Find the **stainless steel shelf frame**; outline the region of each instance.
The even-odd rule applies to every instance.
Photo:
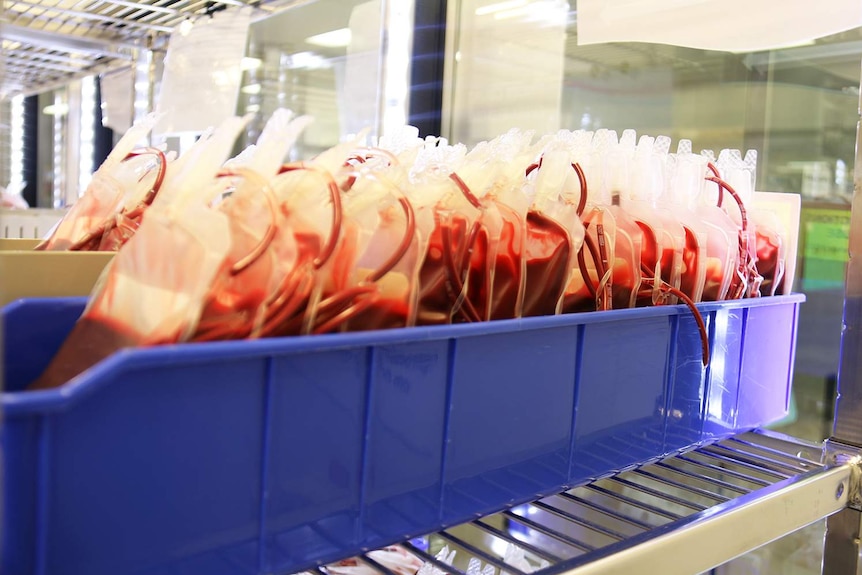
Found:
[[[575,575],[649,573],[687,575],[703,572],[833,513],[839,518],[859,487],[858,458],[842,458],[830,463],[821,463],[821,446],[761,431],[742,434],[576,488],[400,544],[404,550],[452,575],[466,575],[468,557],[473,557],[503,573],[525,575],[524,565],[514,565],[506,551],[510,545],[519,548],[538,575]],[[381,575],[395,575],[367,554],[356,559]],[[443,564],[433,553],[445,544],[457,554],[452,565]]]
[[[184,20],[220,10],[249,6],[254,8],[260,17],[304,2],[299,0],[7,0],[0,4],[2,49],[0,55],[0,97],[9,97],[16,94],[34,94],[65,84],[77,78],[129,65],[137,55],[138,51],[160,47],[173,28]]]
[[[856,153],[854,171],[854,188],[851,210],[851,223],[849,245],[849,261],[846,274],[843,327],[833,434],[825,448],[827,456],[834,461],[857,460],[862,456],[862,332],[862,235],[862,125],[857,120]],[[862,532],[862,498],[857,488],[852,494],[847,508],[827,520],[827,531],[824,546],[823,574],[828,575],[862,575],[862,561],[860,557]]]

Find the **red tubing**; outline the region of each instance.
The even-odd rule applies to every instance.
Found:
[[[299,170],[306,170],[315,172],[323,176],[327,183],[329,189],[333,212],[329,238],[323,249],[317,258],[313,262],[315,268],[319,269],[327,262],[334,252],[341,232],[342,224],[342,208],[339,188],[335,180],[329,172],[317,166],[303,162],[284,164],[279,170],[279,175],[289,172]]]
[[[748,226],[747,212],[741,199],[737,192],[725,181],[717,177],[707,177],[706,180],[717,184],[720,190],[724,189],[728,191],[738,205],[741,214],[742,230],[747,232]]]
[[[165,155],[162,151],[155,148],[145,148],[140,150],[134,150],[125,157],[123,161],[142,155],[156,155],[159,161],[159,170],[153,185],[151,189],[145,197],[142,203],[146,205],[150,205],[159,191],[166,177],[167,165],[167,160]]]
[[[605,276],[611,269],[611,265],[608,257],[606,241],[603,224],[597,224],[596,230],[599,251]],[[604,310],[609,309],[613,302],[612,295],[612,275],[606,279],[600,278],[599,288],[603,289],[604,304],[600,307]]]
[[[442,252],[444,263],[446,268],[455,293],[460,294],[452,313],[460,311],[462,305],[465,309],[464,312],[468,320],[472,322],[482,321],[480,315],[464,292],[464,286],[463,279],[460,272],[457,268],[454,259],[451,233],[451,229],[445,225],[441,225],[441,235],[443,246]]]
[[[578,216],[582,215],[586,205],[588,193],[587,192],[587,181],[582,167],[577,163],[572,163],[571,166],[576,173],[579,181],[580,189],[580,196],[576,211]],[[529,176],[536,169],[541,168],[543,158],[540,158],[538,162],[529,165],[525,171],[525,177]]]
[[[579,217],[582,215],[586,205],[587,199],[587,181],[582,167],[577,163],[571,164],[577,175],[580,186],[580,196],[576,212]]]
[[[720,172],[713,162],[708,162],[707,166],[708,168],[715,178],[720,178]],[[722,208],[723,198],[723,189],[720,184],[718,188],[718,193],[717,206]]]
[[[481,321],[481,317],[473,304],[464,292],[464,280],[462,275],[466,275],[467,271],[462,272],[457,268],[464,267],[462,260],[456,263],[452,244],[451,229],[444,225],[441,229],[441,237],[443,244],[443,258],[450,280],[459,296],[460,304],[456,301],[456,308],[453,312],[460,311],[462,306],[469,321]],[[449,177],[453,180],[462,194],[473,207],[483,210],[481,201],[475,196],[460,176],[453,171]],[[470,234],[465,243],[464,249],[468,254],[472,249],[472,245],[478,236],[477,222],[475,222]]]
[[[541,168],[543,161],[543,155],[539,158],[538,162],[531,164],[526,168],[525,173],[525,177],[529,176],[533,171],[539,168]]]
[[[597,290],[597,286],[593,286],[586,264],[586,259],[584,253],[584,246],[589,251],[595,267],[597,276],[597,281],[599,285],[606,272],[602,265],[602,261],[596,245],[594,241],[588,232],[589,224],[585,224],[585,234],[584,243],[578,253],[578,258],[579,270],[585,285],[593,298],[596,299],[598,295]]]
[[[353,167],[353,161],[357,162],[360,164],[366,163],[366,159],[362,156],[354,155],[347,159],[342,166],[344,168]],[[356,175],[351,174],[343,184],[342,183],[341,189],[344,193],[352,189],[352,188],[356,181],[357,177]]]
[[[357,285],[337,292],[325,298],[318,303],[317,308],[318,312],[337,308],[344,305],[349,304],[351,300],[363,295],[369,295],[375,293],[376,289],[371,285]]]
[[[702,348],[702,357],[703,365],[706,366],[709,361],[709,345],[708,336],[703,318],[693,301],[679,289],[673,287],[666,282],[660,279],[658,283],[659,290],[665,293],[669,293],[677,297],[687,305],[693,314],[700,333]],[[654,276],[656,270],[650,270],[647,265],[642,263],[641,266],[641,272],[644,276],[642,281],[649,286],[655,286],[656,282]],[[654,234],[652,240],[655,246],[656,253],[658,253],[657,245],[657,241]]]
[[[704,320],[694,301],[683,292],[662,281],[659,286],[660,290],[666,293],[670,293],[678,298],[691,310],[700,332],[702,349],[702,362],[704,366],[708,366],[710,355],[708,336]],[[651,286],[655,283],[653,278],[643,279],[644,283]]]
[[[365,156],[354,155],[351,159],[360,159],[363,164],[368,158],[377,157],[387,157],[390,166],[396,166],[400,164],[396,156],[391,152],[382,148],[374,147],[361,147],[356,149],[357,152],[363,152]]]
[[[162,151],[155,148],[142,148],[144,149],[134,150],[127,155],[122,161],[126,161],[135,157],[146,155],[153,155],[157,157],[159,164],[157,175],[152,187],[147,193],[139,206],[137,206],[129,211],[139,215],[143,212],[139,208],[148,206],[153,202],[163,183],[166,175],[167,165],[167,160],[165,155]],[[94,243],[96,250],[101,242],[101,237],[116,226],[116,218],[112,217],[101,224],[94,230],[88,233],[81,239],[70,246],[67,251],[81,251],[89,245]],[[128,213],[124,208],[120,213]]]
[[[399,165],[397,157],[387,150],[380,148],[366,147],[362,147],[355,150],[358,152],[364,152],[364,156],[357,153],[350,157],[344,162],[343,167],[349,167],[353,166],[352,162],[363,164],[367,162],[368,158],[379,157],[386,157],[390,166],[395,166]],[[349,191],[355,183],[357,176],[351,174],[341,187],[342,191]]]
[[[375,294],[364,297],[358,301],[354,301],[350,306],[319,326],[313,330],[313,334],[321,334],[326,333],[336,327],[343,322],[348,321],[362,312],[371,307],[374,303],[377,295]]]
[[[463,180],[453,171],[449,176],[455,183],[466,199],[476,208],[481,209],[482,205],[480,201],[472,192]]]
[[[315,328],[314,333],[329,331],[333,320],[346,321],[364,311],[368,306],[360,305],[355,302],[356,298],[364,295],[369,297],[376,292],[376,288],[367,284],[377,282],[393,269],[406,254],[414,240],[416,232],[415,213],[412,205],[406,197],[397,190],[398,200],[406,218],[404,235],[393,253],[379,268],[375,270],[358,285],[333,294],[319,303],[317,307],[318,312],[334,307],[347,304],[349,306],[321,326]],[[354,182],[356,177],[352,177]]]
[[[239,176],[246,178],[251,176],[259,180],[262,185],[262,189],[267,202],[267,206],[269,210],[269,224],[262,239],[247,255],[235,262],[230,271],[230,275],[237,275],[246,269],[259,259],[266,251],[273,241],[277,231],[276,210],[275,200],[273,197],[273,193],[267,182],[260,176],[251,171],[244,168],[237,168],[230,170],[223,170],[217,174],[217,178]]]
[[[279,295],[273,302],[272,308],[276,310],[271,313],[267,310],[267,317],[261,330],[261,335],[266,336],[270,335],[298,310],[309,295],[313,282],[313,275],[302,273],[304,266],[298,266],[286,276],[281,289],[278,290]]]
[[[737,284],[735,291],[729,299],[739,299],[744,297],[745,289],[744,283],[749,279],[749,272],[754,271],[756,274],[756,266],[752,260],[749,252],[748,223],[747,213],[743,203],[737,192],[726,182],[720,178],[714,177],[707,177],[707,181],[715,183],[719,186],[719,189],[724,189],[732,196],[739,208],[741,217],[741,232],[739,235],[739,242],[740,262],[738,270],[738,274],[742,283]]]
[[[370,282],[377,282],[394,268],[407,252],[415,237],[416,230],[415,215],[412,205],[406,197],[400,196],[399,201],[406,218],[405,233],[399,245],[390,257],[376,270],[366,279]]]

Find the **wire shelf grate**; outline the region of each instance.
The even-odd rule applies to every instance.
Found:
[[[700,447],[547,497],[397,545],[397,549],[452,575],[466,575],[470,558],[476,558],[499,574],[522,575],[531,572],[548,575],[564,572],[571,573],[622,548],[662,536],[697,521],[704,521],[742,505],[751,505],[774,496],[776,489],[817,479],[818,475],[836,472],[810,457],[811,447],[759,431],[747,433]],[[356,559],[381,575],[392,575],[392,571],[365,554]],[[444,545],[457,553],[452,565],[443,562],[436,554]],[[517,566],[508,560],[510,548],[518,548],[521,560]],[[318,566],[312,573],[326,573],[326,566]],[[524,560],[534,568],[526,570]]]

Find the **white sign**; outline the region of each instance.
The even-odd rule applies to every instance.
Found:
[[[338,96],[339,100],[339,112],[342,137],[358,133],[367,127],[378,128],[381,81],[381,0],[371,0],[353,7],[348,24],[350,41],[347,47],[344,67],[335,71],[338,75],[343,74]]]
[[[578,0],[577,24],[579,45],[613,42],[648,42],[682,46],[700,49],[740,52],[761,51],[805,44],[818,38],[862,26],[862,3],[858,0],[832,0],[817,2],[805,0]]]
[[[134,106],[134,68],[130,67],[119,70],[102,74],[100,78],[101,89],[102,125],[117,132],[124,133],[131,127],[133,120]]]
[[[212,17],[203,17],[193,22],[187,21],[179,25],[171,35],[165,60],[164,74],[160,93],[156,108],[158,112],[164,114],[153,132],[161,134],[188,132],[201,132],[212,126],[218,125],[223,119],[235,114],[242,75],[241,64],[245,50],[251,13],[250,9],[230,10],[215,13]]]

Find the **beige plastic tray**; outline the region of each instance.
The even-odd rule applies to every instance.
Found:
[[[19,298],[32,297],[88,296],[102,271],[114,255],[112,252],[36,252],[31,250],[38,244],[40,240],[12,239],[0,239],[0,307]]]

